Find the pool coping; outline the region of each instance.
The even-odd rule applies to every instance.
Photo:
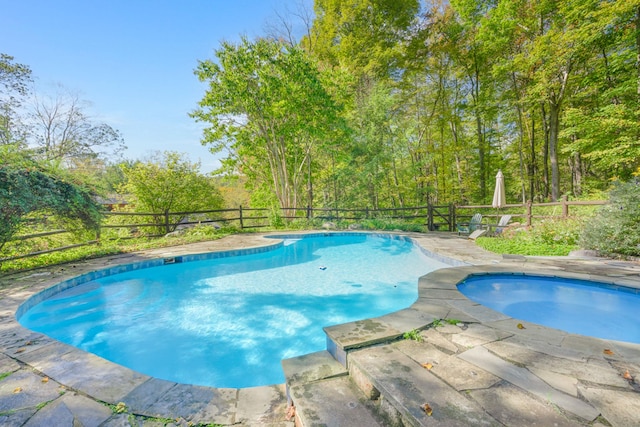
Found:
[[[284,392],[282,385],[277,385],[244,389],[220,389],[174,383],[149,377],[24,328],[17,321],[15,316],[21,304],[40,291],[106,265],[123,266],[155,257],[163,261],[172,257],[196,256],[213,250],[224,251],[240,248],[260,250],[279,244],[267,239],[278,235],[294,236],[330,233],[325,231],[310,232],[265,233],[232,237],[223,243],[234,249],[224,249],[212,242],[153,250],[39,270],[35,272],[10,275],[2,278],[2,298],[0,302],[0,364],[5,372],[19,372],[25,376],[29,370],[37,377],[51,380],[41,383],[60,394],[61,388],[72,392],[108,420],[113,416],[113,407],[122,402],[126,405],[127,412],[144,416],[180,419],[195,423],[232,424],[249,420],[267,421],[265,414],[281,409]],[[536,342],[566,350],[601,353],[603,347],[612,349],[616,356],[634,364],[640,364],[640,345],[579,336],[535,325],[519,330],[514,319],[472,302],[459,292],[456,285],[470,274],[488,274],[497,273],[543,275],[584,280],[595,280],[640,289],[640,275],[633,268],[629,271],[600,259],[583,259],[518,257],[508,258],[482,251],[471,242],[451,234],[375,232],[374,234],[407,236],[428,253],[454,260],[461,266],[437,270],[419,279],[419,299],[408,308],[377,318],[325,328],[328,338],[328,350],[346,365],[348,352],[364,346],[396,339],[407,331],[426,328],[436,319],[456,318],[462,322],[477,323]],[[0,388],[0,410],[12,409],[12,396],[5,396],[7,385],[13,384],[5,380],[5,389]],[[260,397],[268,408],[249,411],[242,409]],[[108,414],[98,408],[109,408]],[[270,422],[282,422],[281,418]]]

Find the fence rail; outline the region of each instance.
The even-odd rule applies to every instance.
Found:
[[[514,222],[520,222],[527,226],[532,226],[536,221],[552,218],[570,218],[573,207],[605,205],[607,201],[569,201],[566,197],[558,202],[509,204],[497,210],[488,205],[433,205],[429,204],[424,206],[380,209],[362,208],[341,209],[337,208],[316,208],[308,207],[283,209],[278,213],[282,219],[290,221],[297,219],[319,219],[325,221],[353,221],[380,218],[410,220],[425,225],[429,231],[454,231],[458,223],[468,221],[475,213],[480,212],[491,221],[497,222],[500,215],[508,213],[512,216]],[[30,257],[99,243],[105,239],[113,239],[105,235],[110,230],[127,230],[116,239],[132,239],[140,237],[154,238],[163,236],[178,228],[204,224],[217,224],[235,225],[241,229],[251,229],[268,227],[273,212],[266,208],[245,208],[241,206],[233,209],[208,210],[188,212],[141,213],[137,212],[106,212],[107,218],[144,217],[153,218],[153,222],[141,222],[116,224],[104,221],[94,238],[72,244],[10,256],[0,256],[0,262]],[[12,242],[34,239],[72,232],[72,230],[55,229],[15,236]],[[556,213],[553,208],[560,207],[560,214]],[[146,229],[152,230],[146,233],[140,231]],[[552,208],[550,213],[543,210]],[[31,221],[38,224],[43,221]]]

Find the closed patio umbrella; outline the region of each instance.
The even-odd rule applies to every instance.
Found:
[[[506,200],[505,191],[504,178],[503,174],[500,169],[496,176],[496,184],[492,203],[492,207],[498,209],[503,208],[506,204]]]

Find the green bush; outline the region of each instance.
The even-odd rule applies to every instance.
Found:
[[[616,183],[609,194],[609,203],[603,206],[586,223],[580,241],[582,247],[598,251],[604,255],[640,256],[640,184],[636,181],[625,183]]]
[[[582,220],[572,219],[547,219],[528,229],[522,228],[504,231],[500,237],[481,237],[476,240],[477,245],[495,253],[537,256],[566,256],[573,250],[578,249],[578,241],[583,224]]]

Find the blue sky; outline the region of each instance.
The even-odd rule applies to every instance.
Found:
[[[223,40],[238,41],[242,35],[252,38],[265,34],[265,24],[278,22],[277,15],[295,10],[301,0],[0,0],[0,52],[13,56],[15,61],[29,66],[36,81],[36,91],[54,94],[56,85],[60,85],[92,103],[87,112],[97,121],[108,124],[122,133],[127,147],[124,157],[130,159],[142,158],[155,150],[169,150],[187,153],[191,161],[200,161],[205,173],[218,166],[217,160],[200,142],[202,125],[187,116],[204,94],[206,86],[198,81],[193,72],[199,60],[214,58],[214,52]],[[303,0],[310,8],[313,1]]]

